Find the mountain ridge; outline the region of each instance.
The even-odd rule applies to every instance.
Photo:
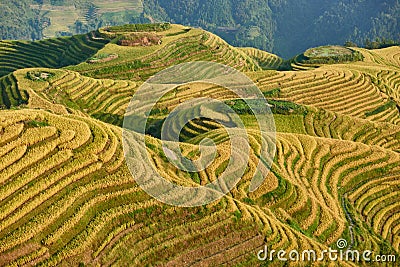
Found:
[[[25,39],[38,40],[47,37],[83,34],[101,27],[131,23],[168,22],[200,27],[219,35],[234,46],[249,46],[264,50],[270,51],[286,59],[290,58],[309,48],[324,45],[342,45],[349,40],[359,46],[368,45],[378,39],[378,43],[392,42],[399,43],[400,39],[399,24],[400,4],[399,0],[371,1],[354,0],[348,1],[337,0],[331,1],[303,0],[299,1],[289,0],[265,0],[261,1],[249,0],[245,1],[231,0],[223,0],[207,2],[197,0],[191,1],[152,0],[136,1],[118,0],[111,3],[101,0],[60,1],[52,0],[32,0],[26,1],[12,0],[2,4],[5,8],[0,11],[0,16],[3,20],[0,26],[0,39]]]

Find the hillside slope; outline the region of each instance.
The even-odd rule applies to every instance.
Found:
[[[122,46],[117,39],[90,50],[90,54],[76,54],[78,60],[66,68],[58,61],[40,54],[42,61],[30,60],[34,54],[26,50],[9,50],[21,60],[0,77],[0,266],[83,266],[192,266],[264,266],[299,266],[297,262],[260,262],[256,253],[266,245],[272,250],[314,250],[318,253],[329,248],[337,249],[337,240],[345,239],[351,248],[399,257],[400,251],[400,186],[400,116],[399,111],[400,47],[372,50],[358,49],[364,56],[363,61],[334,64],[323,64],[310,70],[278,71],[282,59],[266,52],[250,48],[234,48],[218,37],[202,30],[173,25],[170,29],[155,33],[161,36],[161,44],[145,46]],[[216,143],[216,158],[205,169],[198,172],[183,172],[168,161],[160,140],[160,127],[171,111],[181,103],[201,96],[219,100],[231,107],[245,124],[250,145],[249,159],[241,179],[226,196],[207,205],[187,208],[166,205],[147,194],[133,179],[125,160],[121,125],[129,102],[146,78],[172,65],[193,60],[217,61],[244,71],[262,91],[273,113],[276,129],[275,155],[271,169],[262,185],[253,192],[248,189],[262,153],[262,141],[270,139],[270,133],[258,128],[253,115],[235,94],[215,84],[207,83],[192,83],[174,87],[172,93],[164,96],[150,113],[145,136],[147,152],[135,156],[147,157],[165,179],[183,186],[204,185],[221,177],[229,162],[231,141],[222,125],[212,119],[198,118],[189,121],[179,134],[179,146],[186,157],[195,161],[199,155],[199,144],[207,137]],[[327,266],[365,266],[369,264],[345,261],[331,262],[327,260],[320,264]],[[137,165],[140,175],[146,177],[150,174]],[[81,62],[89,56],[95,63]],[[134,132],[134,141],[142,135]],[[150,182],[147,187],[158,187]],[[26,43],[33,47],[39,43]],[[105,61],[111,55],[118,55]]]
[[[117,53],[119,57],[115,60],[93,64],[83,63],[70,68],[87,76],[98,78],[109,78],[141,80],[145,80],[150,76],[167,67],[184,62],[199,61],[213,61],[228,65],[237,69],[244,71],[251,71],[262,70],[263,68],[278,69],[280,64],[283,60],[274,55],[263,55],[258,58],[242,49],[236,48],[230,45],[218,36],[198,28],[191,28],[180,25],[172,24],[170,29],[156,33],[161,37],[161,44],[149,46],[129,47],[111,43],[97,53],[100,54],[106,54]],[[128,36],[132,33],[128,30],[121,33]],[[262,51],[254,49],[258,53],[263,54]]]
[[[186,27],[181,25],[172,25],[171,29],[148,35],[161,37],[161,43],[149,46],[143,45],[135,47],[120,45],[118,40],[123,36],[128,39],[136,33],[129,29],[119,32],[117,36],[111,34],[104,36],[105,30],[82,35],[49,39],[34,42],[24,41],[0,41],[0,76],[6,75],[17,69],[33,67],[40,67],[59,68],[72,65],[71,69],[76,70],[87,76],[98,78],[138,79],[143,80],[166,67],[183,62],[198,61],[216,61],[243,70],[251,71],[265,69],[278,69],[283,60],[277,56],[255,49],[250,54],[243,50],[231,46],[219,37],[209,32],[199,29]],[[103,55],[117,54],[118,58],[111,60],[99,60],[87,63],[90,58],[102,58]]]
[[[50,67],[57,68],[77,64],[92,56],[108,42],[104,40],[94,39],[92,34],[87,34],[85,35],[78,35],[71,37],[56,38],[33,42],[25,41],[0,41],[0,76],[5,75],[17,69],[32,67]]]

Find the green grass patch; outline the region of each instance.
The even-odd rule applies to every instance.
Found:
[[[229,160],[230,159],[226,160],[223,162],[216,168],[215,173],[215,174],[218,179],[219,177],[224,171],[227,167],[229,163]]]
[[[263,92],[262,92],[264,96],[265,97],[267,98],[278,97],[281,91],[281,88],[276,88],[271,90]]]
[[[225,101],[225,105],[226,104],[236,113],[240,115],[245,114],[255,115],[254,114],[255,111],[258,114],[268,114],[269,112],[267,105],[266,107],[266,103],[265,99],[236,99],[232,100],[229,100]]]
[[[291,219],[287,219],[286,222],[290,227],[299,232],[310,237],[312,237],[308,234],[310,233],[308,233],[302,229],[300,225],[295,221]]]
[[[252,199],[247,197],[243,199],[243,202],[247,203],[245,204],[254,205],[255,203],[256,202]]]
[[[276,129],[277,132],[294,133],[303,134],[307,134],[306,131],[304,124],[304,116],[302,115],[288,115],[274,114],[275,125]]]
[[[296,103],[288,101],[280,100],[268,100],[269,105],[270,103],[270,108],[272,112],[272,113],[276,114],[289,115],[300,114],[305,115],[307,114],[307,110],[304,106],[296,104]]]
[[[260,206],[264,206],[268,203],[276,201],[277,202],[282,198],[289,189],[291,185],[288,181],[281,177],[280,174],[275,171],[276,170],[271,169],[271,170],[274,174],[278,180],[278,187],[274,190],[262,195],[258,200],[257,202]]]
[[[237,221],[241,219],[242,217],[242,213],[238,210],[237,210],[233,212],[234,220],[235,221]]]
[[[374,110],[366,112],[365,114],[367,117],[375,115],[385,111],[389,109],[395,109],[396,107],[396,103],[392,100],[389,101],[383,105],[379,107]]]
[[[123,126],[123,119],[124,119],[122,115],[106,113],[96,113],[91,115],[92,117],[102,121],[108,123],[121,127]]]
[[[197,172],[191,172],[189,173],[191,178],[195,183],[200,184],[201,182],[199,175]]]
[[[42,127],[50,126],[50,124],[46,121],[30,120],[32,121],[27,121],[26,123],[27,127],[31,128],[35,128]]]

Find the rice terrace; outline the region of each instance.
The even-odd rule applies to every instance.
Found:
[[[400,47],[395,45],[377,49],[337,46],[324,46],[310,49],[289,60],[255,48],[234,47],[217,35],[198,27],[166,23],[151,23],[104,27],[86,34],[58,37],[34,41],[2,40],[0,46],[0,266],[382,266],[398,266],[400,251]],[[264,153],[263,142],[268,139],[267,129],[258,129],[254,113],[245,101],[224,87],[214,83],[196,82],[176,86],[157,103],[148,114],[145,133],[134,133],[146,141],[145,153],[134,155],[148,158],[164,179],[181,186],[198,187],[218,180],[229,166],[232,143],[226,130],[217,119],[203,118],[195,107],[186,116],[198,116],[183,125],[176,144],[187,159],[194,160],[201,158],[202,139],[212,140],[216,146],[215,159],[205,168],[197,172],[182,171],[169,161],[172,152],[163,149],[161,128],[175,108],[186,101],[202,98],[216,99],[234,111],[244,124],[249,142],[249,152],[244,172],[237,184],[221,198],[208,204],[192,207],[178,207],[166,204],[147,194],[133,178],[126,162],[122,130],[125,114],[132,98],[149,79],[172,66],[195,61],[220,63],[245,74],[260,90],[273,116],[276,133],[271,167],[262,184],[252,192],[249,187]],[[321,262],[280,261],[275,255],[279,250],[315,250],[318,256],[324,250],[339,249],[337,240],[347,240],[347,248],[374,252],[371,256],[382,255],[397,262],[329,261],[328,256]],[[266,246],[275,252],[273,261],[260,261],[256,254]],[[182,70],[182,75],[200,74],[207,78],[213,73],[210,69]],[[138,166],[138,175],[149,178],[149,174]],[[142,8],[135,2],[129,9]],[[106,1],[96,1],[109,8]]]

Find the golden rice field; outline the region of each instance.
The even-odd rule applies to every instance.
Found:
[[[252,48],[234,48],[217,36],[202,30],[173,25],[164,35],[162,44],[154,47],[121,47],[114,43],[86,47],[97,40],[83,37],[51,39],[44,42],[25,43],[17,42],[0,44],[0,266],[283,266],[371,266],[366,263],[324,261],[320,264],[274,261],[260,262],[256,253],[266,245],[272,250],[315,250],[319,252],[336,246],[336,241],[343,237],[353,249],[373,251],[377,254],[400,254],[400,81],[400,46],[376,50],[356,49],[364,55],[364,61],[308,67],[298,65],[290,71],[277,71],[285,62],[275,55]],[[246,169],[240,180],[227,195],[216,201],[199,207],[175,207],[164,204],[149,195],[135,182],[126,164],[122,139],[122,121],[128,104],[147,77],[172,65],[195,60],[222,62],[245,72],[260,89],[270,104],[276,127],[276,152],[270,171],[257,191],[248,191],[262,151],[262,143],[271,139],[270,134],[257,128],[253,117],[245,110],[237,109],[247,129],[250,151]],[[195,187],[217,180],[228,166],[231,142],[226,131],[215,120],[198,118],[187,123],[180,133],[179,147],[187,158],[196,159],[199,155],[199,144],[206,137],[216,142],[216,159],[203,170],[196,173],[182,171],[169,163],[156,133],[149,131],[146,136],[147,154],[134,146],[138,158],[147,157],[164,178],[176,184]],[[157,127],[173,109],[183,102],[200,97],[211,97],[233,106],[238,96],[218,85],[198,82],[177,87],[157,103],[158,112],[150,113],[152,126]],[[63,42],[77,42],[77,48],[85,46],[87,53],[81,58],[69,48],[66,55],[74,59],[66,67],[55,59],[32,54],[33,47],[48,47],[56,56]],[[118,59],[96,64],[85,63],[85,59],[97,53],[114,53],[119,55]],[[149,178],[146,168],[137,167],[138,175]],[[18,55],[13,62],[5,63],[13,55]],[[133,137],[139,139],[139,132]]]
[[[399,122],[399,111],[391,97],[395,100],[398,81],[394,81],[385,79],[373,78],[370,73],[366,73],[359,70],[359,65],[352,69],[350,64],[345,66],[339,65],[327,65],[314,70],[304,71],[294,71],[267,73],[257,72],[254,76],[254,80],[261,90],[266,92],[274,90],[279,90],[279,95],[275,98],[286,100],[305,105],[313,106],[345,115],[377,122],[386,122],[397,125]],[[385,86],[392,89],[381,90],[382,86],[375,84],[377,79]]]

